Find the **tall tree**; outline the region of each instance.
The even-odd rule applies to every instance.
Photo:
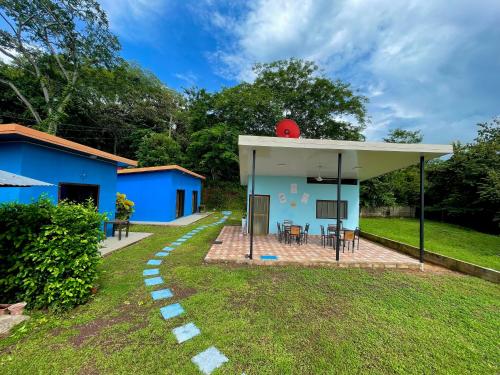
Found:
[[[417,166],[410,166],[410,167],[394,171],[384,175],[365,181],[361,184],[361,190],[360,195],[361,201],[361,205],[367,207],[382,207],[399,205],[402,206],[412,206],[417,204],[419,197],[419,170]],[[390,131],[384,141],[390,143],[421,143],[423,139],[421,130],[411,131],[399,128]]]
[[[89,66],[108,66],[116,60],[116,53],[119,49],[118,39],[109,31],[107,17],[96,0],[3,0],[0,4],[0,15],[6,27],[0,30],[0,53],[11,59],[10,64],[18,69],[14,72],[8,69],[1,69],[0,81],[14,91],[19,100],[25,105],[38,127],[56,135],[58,125],[64,117],[66,108],[75,90],[82,69]],[[35,96],[18,84],[19,75],[28,75],[36,81],[40,92]],[[41,101],[43,105],[36,104]]]
[[[427,172],[428,187],[427,192],[427,199],[429,207],[429,213],[443,219],[455,222],[484,231],[500,233],[500,118],[496,117],[489,122],[478,124],[478,135],[473,142],[465,144],[455,143],[454,152],[450,159],[431,164]]]
[[[289,59],[266,64],[257,64],[253,67],[257,79],[252,83],[244,82],[230,88],[225,88],[214,94],[208,94],[203,90],[190,90],[188,97],[188,112],[193,113],[190,117],[195,131],[204,126],[208,127],[218,123],[224,123],[235,129],[240,133],[252,135],[273,135],[276,122],[284,116],[296,120],[304,137],[355,140],[363,139],[361,132],[364,128],[367,120],[365,104],[368,100],[361,95],[356,94],[347,83],[338,80],[334,81],[321,74],[319,68],[313,62],[295,59]]]

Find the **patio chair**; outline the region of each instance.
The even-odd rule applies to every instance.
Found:
[[[277,222],[278,237],[278,241],[281,242],[282,242],[283,238],[283,234],[281,226],[279,222]]]
[[[292,242],[292,237],[300,246],[301,242],[301,227],[297,225],[292,225],[290,228],[290,230],[288,239],[290,246]]]
[[[309,223],[306,223],[304,229],[301,234],[302,242],[306,243],[307,245],[308,241],[308,233],[310,225]]]
[[[360,228],[358,227],[356,227],[354,233],[353,250],[354,253],[354,247],[356,240],[357,242],[357,250],[359,250],[360,232]]]
[[[343,238],[341,238],[341,240],[343,244],[343,248],[342,252],[344,252],[346,243],[347,243],[348,249],[349,252],[351,242],[352,244],[352,251],[354,251],[354,242],[356,237],[355,236],[355,231],[351,230],[344,230],[343,234]]]
[[[322,225],[320,225],[321,231],[321,243],[323,247],[326,247],[327,243],[329,245],[332,238],[332,237],[329,233],[325,232],[325,227]]]

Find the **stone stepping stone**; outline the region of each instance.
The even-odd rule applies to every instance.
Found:
[[[170,251],[174,250],[174,248],[169,246],[165,247],[162,249],[165,251]]]
[[[164,282],[162,278],[163,277],[153,277],[155,278],[144,279],[146,286],[152,286],[162,284]]]
[[[154,265],[156,266],[161,264],[162,262],[162,260],[152,259],[148,261],[147,264],[148,265]]]
[[[183,313],[184,313],[184,309],[182,307],[179,303],[175,303],[161,308],[160,311],[161,314],[165,320],[178,316]]]
[[[226,216],[227,216],[231,215],[232,211],[222,211],[221,213]]]
[[[159,273],[159,269],[147,269],[143,271],[143,276],[149,276],[158,275]]]
[[[160,257],[164,257],[169,255],[169,252],[164,252],[163,251],[156,253],[155,256]]]
[[[192,235],[188,235],[190,234],[186,235],[182,238],[189,239],[193,236]]]
[[[225,363],[229,361],[229,359],[213,346],[200,353],[195,356],[191,359],[194,364],[196,364],[201,372],[206,375],[210,375],[213,371],[221,366]]]
[[[262,260],[278,260],[278,256],[272,255],[261,255],[260,258]]]
[[[183,238],[179,238],[177,241],[177,242],[181,242],[181,243],[186,241],[188,239]]]
[[[152,291],[151,294],[153,300],[157,300],[170,298],[174,295],[173,294],[170,289],[162,289],[160,290]]]
[[[181,245],[183,243],[176,241],[178,242],[173,242],[172,245],[177,246]]]
[[[176,338],[178,342],[178,343],[182,343],[200,334],[201,333],[198,327],[193,323],[188,323],[184,325],[173,329],[172,331]]]

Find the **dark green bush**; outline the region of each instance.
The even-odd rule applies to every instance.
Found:
[[[97,276],[97,266],[100,261],[99,243],[103,236],[101,225],[104,216],[98,213],[91,203],[85,204],[76,204],[64,202],[54,205],[46,198],[30,204],[11,203],[0,205],[0,302],[27,301],[30,308],[42,308],[47,307],[57,310],[64,310],[88,301]]]
[[[203,202],[206,206],[207,209],[214,209],[245,210],[246,202],[246,187],[242,186],[237,182],[223,181],[209,181],[203,190]]]

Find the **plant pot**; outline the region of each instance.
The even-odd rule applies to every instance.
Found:
[[[24,309],[27,303],[25,302],[19,302],[21,303],[12,304],[12,305],[8,307],[8,309],[11,315],[22,315],[24,311]]]

